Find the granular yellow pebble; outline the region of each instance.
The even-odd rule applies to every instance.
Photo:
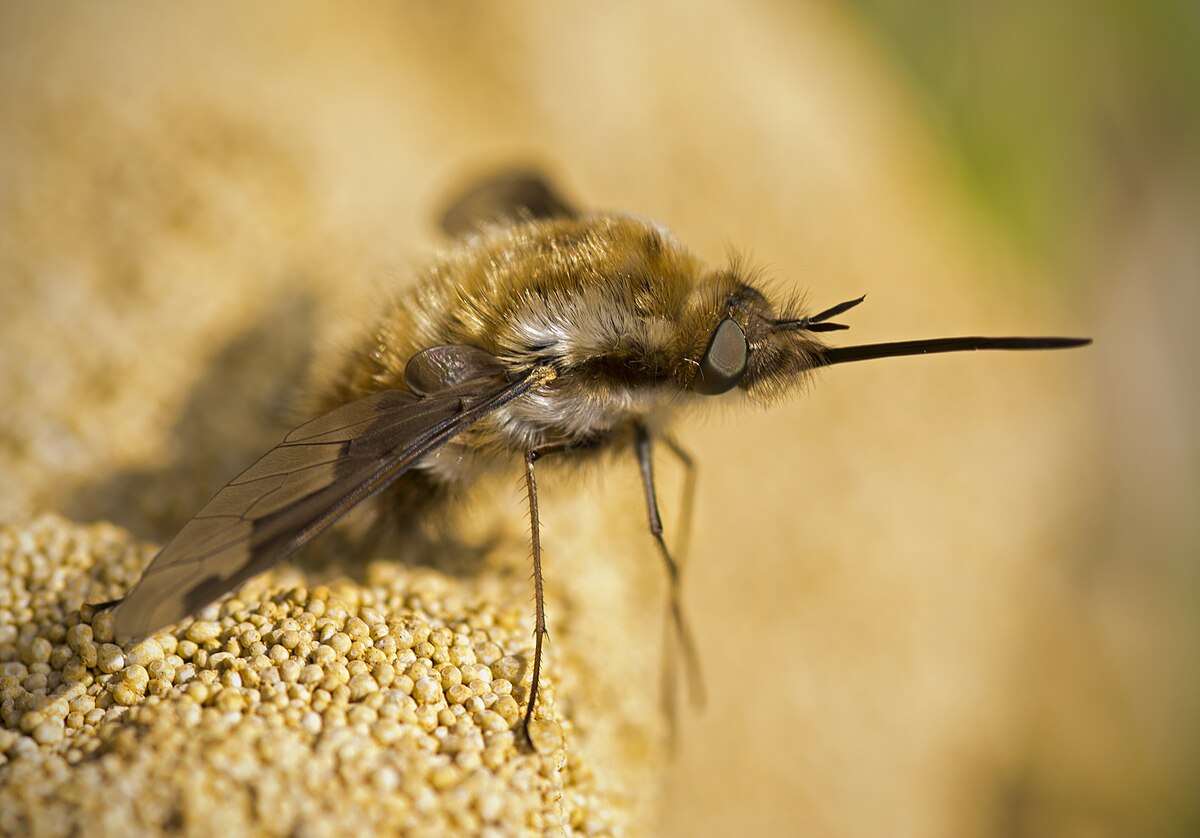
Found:
[[[397,565],[377,588],[349,584],[271,589],[271,573],[200,618],[123,645],[113,641],[110,612],[79,611],[81,602],[110,599],[132,584],[152,551],[111,527],[76,528],[56,518],[43,518],[25,528],[0,527],[0,591],[29,591],[13,548],[25,534],[31,544],[73,544],[74,578],[113,580],[104,589],[43,588],[39,617],[20,599],[0,611],[0,834],[155,834],[182,830],[196,834],[328,834],[355,826],[373,834],[523,834],[532,829],[557,834],[565,824],[593,824],[595,833],[629,832],[628,809],[571,744],[570,728],[551,718],[558,663],[547,657],[538,720],[529,728],[538,752],[517,745],[524,709],[513,694],[513,683],[527,676],[528,626],[501,616],[490,603],[514,596],[483,588],[487,595],[449,597],[447,591],[465,582]],[[443,613],[451,602],[475,602],[474,612]]]
[[[49,745],[58,743],[64,738],[64,728],[62,724],[48,721],[39,724],[33,732],[33,737],[40,745]]]
[[[69,628],[66,635],[66,640],[69,647],[74,651],[78,652],[82,645],[91,643],[93,636],[91,626],[85,623],[77,623]]]
[[[114,618],[111,611],[106,610],[95,614],[91,620],[91,626],[94,639],[99,643],[107,643],[113,641]]]
[[[131,646],[126,656],[128,662],[145,666],[152,662],[162,660],[164,656],[163,647],[152,638],[147,638]]]
[[[555,720],[531,719],[528,726],[528,733],[534,747],[539,753],[548,754],[561,749],[564,743],[564,735],[561,727]]]
[[[79,652],[80,661],[84,667],[89,669],[97,667],[99,655],[99,648],[97,644],[92,642],[86,642],[81,645]]]
[[[99,647],[96,665],[100,672],[109,674],[119,672],[125,665],[124,653],[120,647],[111,643],[104,643]]]
[[[525,661],[520,657],[509,655],[501,658],[494,662],[491,668],[495,678],[504,680],[513,683],[518,683],[525,668]]]
[[[412,691],[412,695],[420,704],[427,705],[432,705],[443,700],[443,695],[441,687],[438,681],[433,678],[427,676],[423,676],[416,681]]]
[[[125,707],[130,707],[139,703],[142,698],[142,693],[130,685],[125,683],[120,683],[112,690],[112,698],[118,704]]]
[[[473,694],[469,688],[461,684],[456,684],[445,690],[445,699],[452,705],[461,705],[465,703],[467,699],[471,698]]]
[[[350,695],[350,699],[354,701],[359,701],[368,695],[377,691],[379,686],[371,675],[367,674],[360,674],[352,678],[349,684]]]
[[[198,645],[210,641],[215,640],[220,634],[221,629],[217,623],[205,621],[195,621],[187,629],[185,633],[186,639]]]
[[[498,699],[492,709],[504,719],[508,725],[512,726],[521,715],[522,711],[515,699],[509,694],[504,694]]]
[[[21,650],[21,657],[25,663],[30,664],[48,661],[53,647],[49,640],[43,637],[35,637],[25,648]]]

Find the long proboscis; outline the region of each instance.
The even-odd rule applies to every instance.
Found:
[[[945,338],[881,343],[842,347],[827,347],[816,361],[816,366],[822,366],[880,358],[979,350],[1038,350],[1071,348],[1091,344],[1091,339],[1049,337],[953,337]]]

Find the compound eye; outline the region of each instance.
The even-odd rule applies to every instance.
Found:
[[[746,372],[748,353],[748,345],[742,328],[732,319],[726,317],[716,327],[702,358],[693,385],[693,391],[705,395],[714,395],[726,392],[738,384]]]

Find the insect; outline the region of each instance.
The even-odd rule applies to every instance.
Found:
[[[707,400],[743,398],[768,403],[793,390],[812,369],[875,358],[984,349],[1025,350],[1075,347],[1091,341],[1071,338],[963,337],[829,347],[819,335],[847,328],[832,319],[863,302],[862,296],[809,315],[790,303],[775,302],[740,268],[708,269],[656,222],[623,213],[580,213],[536,175],[520,172],[497,176],[465,194],[445,212],[443,227],[463,238],[384,314],[378,326],[351,355],[336,385],[321,397],[325,413],[299,427],[215,495],[159,552],[114,611],[115,631],[120,638],[148,634],[183,619],[299,549],[358,504],[373,496],[410,527],[444,507],[485,472],[523,467],[528,496],[535,595],[535,648],[524,720],[527,731],[536,704],[545,624],[536,470],[543,458],[587,458],[612,449],[631,449],[640,471],[651,532],[667,570],[673,622],[689,659],[696,658],[679,603],[679,571],[663,538],[651,458],[657,440],[689,466],[691,459],[664,433],[673,416]]]

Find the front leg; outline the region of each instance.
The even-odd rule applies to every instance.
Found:
[[[529,450],[525,456],[526,478],[531,528],[533,571],[535,590],[535,651],[529,696],[523,724],[526,739],[532,749],[533,744],[529,731],[538,691],[543,640],[546,631],[543,584],[541,561],[540,531],[535,470],[534,462],[543,454],[538,450]]]
[[[528,731],[532,720],[539,686],[543,641],[547,633],[545,620],[544,589],[541,562],[540,528],[535,467],[535,462],[547,454],[574,450],[574,446],[557,444],[527,451],[524,460],[530,519],[534,585],[535,589],[535,650],[529,695],[523,725],[526,739],[531,748],[535,747]]]

